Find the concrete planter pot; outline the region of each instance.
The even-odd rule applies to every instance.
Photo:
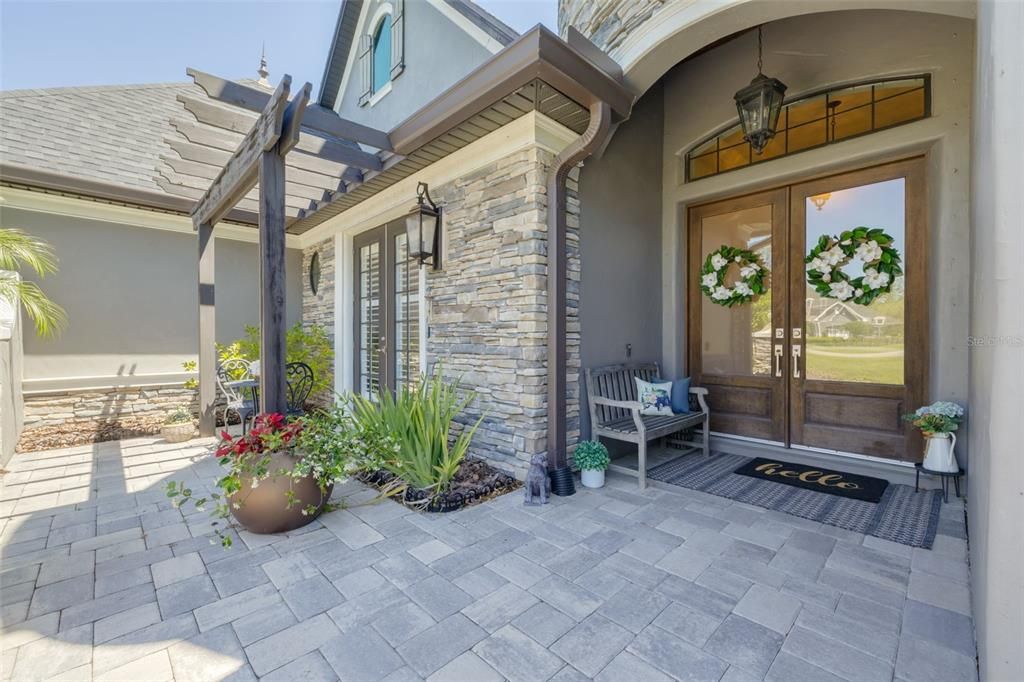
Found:
[[[179,443],[189,440],[193,437],[195,430],[195,426],[193,422],[185,422],[173,424],[164,424],[161,428],[161,435],[164,440],[169,443]]]
[[[286,476],[272,476],[260,481],[256,488],[251,487],[251,478],[243,476],[241,490],[229,499],[230,513],[245,529],[255,533],[264,534],[287,532],[307,525],[319,516],[334,490],[332,483],[322,496],[318,485],[312,476],[296,479]],[[273,472],[282,469],[292,470],[298,457],[284,453],[275,453],[270,456],[269,471]],[[294,492],[295,502],[288,508],[288,490]],[[303,514],[303,510],[310,506],[316,507],[315,513]],[[234,502],[241,503],[241,508],[234,508]]]
[[[604,486],[605,482],[605,470],[581,469],[581,482],[584,487],[591,488],[600,488]]]

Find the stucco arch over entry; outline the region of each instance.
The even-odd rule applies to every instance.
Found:
[[[650,7],[659,3],[643,3],[631,0],[562,0],[559,8],[562,33],[570,23],[609,53],[622,66],[626,85],[639,98],[670,69],[687,57],[725,37],[761,24],[801,15],[848,10],[898,10],[939,14],[971,19],[975,17],[975,3],[968,0],[719,0],[708,2],[689,0],[669,0],[659,7]]]

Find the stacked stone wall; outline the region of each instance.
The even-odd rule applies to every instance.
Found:
[[[180,406],[187,406],[194,414],[198,414],[198,391],[177,385],[78,390],[24,396],[24,428],[17,446],[17,452],[51,449],[153,434],[158,433],[166,417]]]
[[[484,417],[473,441],[472,453],[521,476],[533,454],[547,452],[547,207],[546,182],[552,158],[548,152],[535,147],[511,155],[431,192],[444,207],[445,268],[428,274],[428,359],[450,379],[458,378],[464,388],[477,394],[475,402],[458,420],[465,425]],[[579,436],[578,218],[571,219],[568,322],[569,375],[569,427],[571,443]],[[570,211],[578,217],[578,206],[573,198]]]
[[[330,339],[332,348],[338,349],[335,343],[335,314],[336,268],[335,239],[331,237],[304,249],[303,254],[301,283],[302,287],[302,322],[304,329],[308,330],[315,327],[321,327]],[[308,402],[320,406],[328,406],[334,402],[334,389],[328,389],[317,394],[311,395]],[[320,276],[316,293],[311,289],[310,268],[314,253],[319,254]]]

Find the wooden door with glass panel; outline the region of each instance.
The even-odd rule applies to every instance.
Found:
[[[786,322],[787,192],[781,189],[695,207],[689,210],[688,360],[693,384],[708,388],[712,431],[782,442],[786,437],[786,381],[788,357],[784,351],[782,333]],[[738,247],[755,253],[768,270],[770,290],[752,303],[727,307],[710,300],[701,290],[701,269],[709,255],[723,246]],[[733,263],[726,266],[725,286],[733,286],[739,276],[739,266]]]
[[[394,391],[416,381],[420,373],[420,285],[418,264],[409,261],[404,221],[396,221],[357,236],[354,241],[354,313],[353,317],[355,390],[370,397],[383,387]]]
[[[789,397],[790,441],[795,444],[896,459],[919,460],[920,442],[913,430],[905,428],[900,416],[923,404],[926,391],[928,360],[924,162],[921,158],[820,179],[791,187],[790,246],[793,262],[804,266],[791,268],[789,337],[791,366]],[[838,245],[855,254],[834,271],[825,258],[809,264],[802,263],[818,243],[852,232],[850,243]],[[822,268],[827,281],[817,288],[809,282],[808,269]],[[900,262],[899,268],[879,267],[882,260]]]

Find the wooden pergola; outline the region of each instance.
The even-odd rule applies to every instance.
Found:
[[[166,192],[196,200],[190,217],[198,234],[199,364],[200,433],[213,435],[217,361],[215,349],[215,263],[214,230],[218,222],[243,216],[258,226],[260,298],[260,339],[261,349],[259,385],[262,412],[286,411],[285,342],[285,232],[403,158],[393,154],[388,134],[341,118],[330,109],[309,102],[312,86],[308,82],[290,99],[291,77],[286,74],[273,92],[220,78],[190,68],[186,71],[205,92],[207,98],[179,95],[178,100],[195,119],[175,118],[171,122],[177,134],[165,140],[178,156],[166,155],[157,181]],[[361,145],[379,150],[367,152]]]

